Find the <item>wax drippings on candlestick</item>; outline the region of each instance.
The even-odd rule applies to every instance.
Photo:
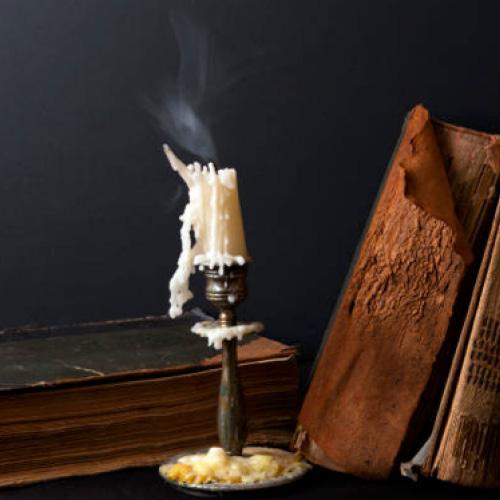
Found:
[[[217,267],[222,275],[225,266],[244,265],[248,258],[238,197],[236,170],[228,168],[217,170],[212,162],[207,166],[203,166],[196,162],[187,166],[178,158],[168,146],[164,144],[164,151],[174,171],[178,172],[189,188],[189,200],[180,219],[182,223],[181,232],[181,249],[176,270],[170,281],[170,317],[176,317],[182,314],[183,305],[193,296],[189,288],[189,276],[195,272],[196,266],[213,268]],[[196,240],[193,246],[191,241],[191,230]]]
[[[230,340],[236,337],[240,342],[244,336],[253,333],[260,333],[264,330],[264,326],[261,322],[241,323],[230,326],[221,325],[218,321],[211,320],[208,320],[195,323],[191,329],[192,332],[202,337],[207,338],[209,347],[210,345],[217,349],[221,349],[223,340]]]

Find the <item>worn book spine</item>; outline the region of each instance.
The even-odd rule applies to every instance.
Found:
[[[387,478],[395,468],[401,456],[412,452],[411,447],[431,409],[429,403],[429,388],[438,386],[436,366],[450,335],[459,336],[450,330],[450,325],[467,265],[472,262],[472,250],[480,250],[481,226],[488,225],[488,207],[494,186],[489,163],[496,152],[496,142],[484,134],[474,135],[471,143],[462,140],[463,131],[457,127],[431,121],[426,109],[418,105],[409,116],[354,266],[326,336],[310,387],[300,414],[295,444],[313,462],[338,470],[369,478]],[[467,161],[453,154],[461,149],[469,153]],[[472,187],[482,183],[481,191]],[[440,376],[443,385],[446,376]]]
[[[483,261],[483,271],[478,277],[479,301],[472,301],[468,322],[464,326],[463,336],[467,341],[464,357],[459,363],[458,377],[451,402],[451,407],[447,413],[446,403],[451,395],[445,393],[442,413],[447,414],[440,426],[444,428],[441,438],[435,447],[437,451],[431,473],[439,479],[467,486],[494,487],[500,486],[500,215],[500,199],[497,212],[491,231],[490,238],[491,245],[487,247]],[[436,433],[440,432],[437,426]]]

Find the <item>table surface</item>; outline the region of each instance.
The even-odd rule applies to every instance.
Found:
[[[305,477],[292,485],[263,491],[258,495],[260,499],[312,499],[316,500],[327,499],[363,499],[371,497],[396,500],[425,499],[477,498],[488,499],[498,498],[498,490],[481,490],[456,487],[435,481],[425,481],[414,483],[407,479],[379,482],[359,480],[350,476],[333,472],[317,467]],[[79,477],[59,480],[18,488],[0,489],[0,500],[144,500],[188,499],[194,498],[169,487],[159,476],[156,468],[137,468],[89,477]],[[255,498],[255,493],[235,496],[242,498]]]

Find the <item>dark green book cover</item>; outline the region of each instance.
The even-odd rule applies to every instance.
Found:
[[[27,327],[0,331],[0,391],[4,391],[53,386],[70,383],[115,379],[132,376],[139,377],[155,376],[159,373],[178,373],[213,367],[219,364],[218,350],[208,347],[207,341],[190,332],[191,327],[201,317],[194,313],[188,313],[175,320],[163,316],[47,327]],[[247,361],[268,356],[273,357],[286,355],[294,351],[290,347],[252,334],[243,340],[239,349],[240,361]]]

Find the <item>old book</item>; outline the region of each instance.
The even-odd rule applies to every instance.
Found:
[[[421,460],[424,464],[423,473],[446,481],[469,486],[500,487],[500,198],[475,286],[474,291],[455,355],[432,434]]]
[[[499,155],[496,137],[432,120],[424,107],[416,106],[408,116],[354,264],[326,334],[300,415],[295,444],[312,462],[367,478],[386,478],[395,470],[399,461],[413,455],[436,410],[470,297],[472,279],[475,269],[473,254],[481,255],[498,192]]]
[[[217,443],[216,410],[220,372],[220,356],[201,339],[189,332],[195,318],[188,316],[174,321],[162,317],[47,328],[6,330],[0,333],[0,486],[26,483],[65,476],[90,474],[133,466],[157,464],[173,452]],[[240,369],[248,416],[249,443],[287,444],[295,425],[297,406],[297,371],[295,349],[264,337],[251,336],[239,348]]]

